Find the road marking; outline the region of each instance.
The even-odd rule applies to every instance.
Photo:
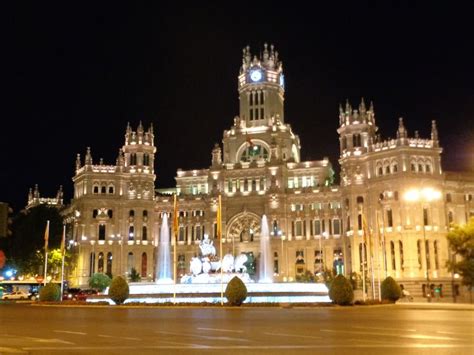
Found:
[[[319,329],[323,332],[344,333],[356,334],[367,335],[375,335],[391,337],[398,337],[414,339],[422,339],[429,340],[427,339],[438,340],[447,340],[456,341],[463,340],[463,339],[447,337],[433,336],[418,334],[406,334],[408,335],[400,334],[394,334],[374,332],[351,331],[345,330],[344,330]]]
[[[460,344],[379,344],[322,344],[321,343],[308,345],[276,345],[272,344],[264,345],[225,345],[219,346],[213,345],[200,347],[211,350],[224,350],[229,349],[238,350],[273,349],[277,350],[282,349],[328,349],[343,348],[347,349],[360,348],[381,348],[394,349],[398,348],[409,349],[457,349],[474,348],[473,344],[464,345]],[[176,346],[170,345],[154,345],[150,346],[85,346],[67,347],[68,352],[79,351],[122,350],[136,350],[140,349],[159,350],[188,350],[193,348],[193,345]],[[47,347],[23,347],[22,349],[27,351],[66,350],[64,347],[57,347],[49,346]]]
[[[113,338],[116,336],[106,335],[100,335],[102,334],[98,335],[98,337],[109,338]]]
[[[293,334],[279,333],[274,333],[266,332],[264,333],[265,335],[278,336],[294,337],[303,338],[318,339],[322,339],[322,337],[318,336],[300,335]]]
[[[472,336],[472,333],[453,332],[445,331],[437,331],[437,333],[442,334],[457,335],[461,335]]]
[[[0,347],[0,354],[9,353],[19,353],[24,354],[28,352],[22,350],[13,348],[5,347]]]
[[[141,339],[140,338],[128,337],[122,337],[122,339],[131,340],[135,340],[140,341]]]
[[[68,331],[62,330],[54,330],[54,332],[61,333],[71,334],[78,335],[87,335],[87,333],[81,332]]]
[[[373,327],[355,326],[351,327],[353,328],[362,329],[371,329],[378,330],[391,331],[405,331],[416,332],[416,329],[411,329],[393,328],[389,328]]]
[[[248,342],[249,340],[248,339],[238,338],[219,336],[213,336],[194,334],[181,333],[162,331],[156,331],[154,332],[159,333],[167,335],[174,335],[182,337],[183,336],[194,337],[206,339],[215,340],[220,340],[237,341]]]
[[[210,328],[206,328],[200,327],[196,329],[202,330],[213,331],[230,332],[243,333],[243,330],[236,330],[224,329]]]

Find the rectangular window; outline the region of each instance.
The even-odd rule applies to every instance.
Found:
[[[334,219],[333,222],[333,231],[335,235],[339,235],[341,234],[340,227],[340,219]]]
[[[362,215],[360,214],[358,214],[358,230],[362,230]]]
[[[264,108],[261,108],[260,111],[260,118],[263,119],[264,119]]]
[[[200,240],[202,239],[201,236],[201,227],[200,225],[196,225],[195,228],[195,238],[196,240]]]
[[[321,221],[319,220],[314,220],[314,235],[320,235],[321,233]]]
[[[178,240],[180,241],[184,241],[185,239],[185,228],[182,226],[180,226],[179,229],[179,233]]]
[[[250,109],[250,113],[249,111],[250,115],[250,121],[252,121],[254,119],[253,114],[253,109]]]
[[[428,209],[426,208],[427,207],[423,208],[423,222],[424,226],[427,226],[429,223],[428,213]]]
[[[298,236],[302,236],[302,221],[296,221],[295,224],[295,235]]]
[[[393,216],[392,211],[393,210],[389,209],[387,211],[387,223],[388,227],[393,227]]]
[[[106,230],[106,226],[101,224],[100,226],[99,224],[99,240],[105,240]]]

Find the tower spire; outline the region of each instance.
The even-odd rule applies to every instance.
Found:
[[[432,120],[431,133],[431,138],[434,147],[438,147],[439,145],[438,131],[437,129],[436,120]]]
[[[401,140],[403,140],[407,138],[407,132],[404,125],[403,121],[403,117],[400,117],[399,120],[399,124],[397,132],[397,138]]]
[[[85,165],[92,165],[93,163],[91,152],[91,151],[90,147],[87,147],[85,159]]]

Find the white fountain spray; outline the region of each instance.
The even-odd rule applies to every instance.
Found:
[[[158,253],[156,272],[157,273],[156,282],[162,284],[166,284],[173,283],[172,274],[171,262],[170,243],[170,236],[168,222],[168,218],[166,213],[164,213],[163,216],[160,235],[160,239]]]
[[[273,283],[273,273],[271,252],[269,228],[267,218],[264,214],[261,221],[260,246],[260,250],[259,275],[259,283]]]

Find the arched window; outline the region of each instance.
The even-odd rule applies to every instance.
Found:
[[[396,266],[395,251],[395,245],[393,241],[390,242],[391,258],[392,270],[396,270]]]
[[[411,164],[411,172],[416,172],[416,165],[413,161]]]
[[[96,253],[92,252],[90,254],[90,261],[89,272],[89,276],[92,276],[95,272],[95,254]]]
[[[110,252],[107,253],[107,257],[106,274],[110,277],[112,274],[112,253]]]
[[[358,203],[356,204],[362,204],[364,202],[364,198],[361,196],[357,196],[356,202]]]
[[[435,268],[437,271],[439,268],[439,263],[438,246],[438,241],[434,241],[433,245],[434,249]]]
[[[378,175],[381,176],[383,175],[383,167],[380,165],[379,164],[377,171]]]
[[[129,236],[128,240],[134,240],[134,226],[132,225],[130,226],[129,227]]]
[[[250,141],[251,142],[246,145],[248,145],[242,154],[240,160],[244,162],[250,162],[256,160],[263,159],[267,161],[268,161],[269,157],[269,153],[267,149],[263,146],[258,144],[255,144]]]
[[[386,165],[385,169],[385,173],[388,174],[390,174],[390,166],[388,165]]]
[[[404,256],[403,243],[400,239],[399,243],[399,247],[400,261],[400,267],[402,271],[404,268]]]
[[[421,245],[421,240],[418,240],[417,243],[417,257],[418,265],[421,270],[422,267],[422,262]]]
[[[397,163],[393,163],[392,166],[392,173],[397,173],[398,171],[398,165]]]
[[[134,217],[135,215],[135,211],[134,210],[130,210],[129,213],[129,217]]]
[[[430,253],[429,240],[426,240],[425,242],[425,246],[426,264],[427,271],[428,273],[431,268],[430,255]]]
[[[130,165],[136,165],[137,163],[137,158],[136,153],[131,153],[130,158]]]
[[[423,166],[420,162],[418,165],[418,172],[423,172]]]
[[[143,156],[143,165],[148,166],[149,164],[149,154],[147,153],[146,152]]]
[[[278,252],[274,252],[274,273],[278,274],[279,272],[278,254]]]
[[[142,229],[142,240],[147,240],[147,226],[143,226]]]
[[[108,190],[109,195],[110,194],[114,194],[114,187],[111,185],[109,185]]]
[[[93,189],[93,193],[96,194],[100,193],[99,192],[99,186],[98,185],[94,185]]]
[[[141,261],[141,277],[146,277],[147,275],[147,255],[144,251],[142,254]]]
[[[148,217],[148,213],[147,210],[143,210],[143,218],[147,218]]]
[[[425,164],[425,169],[426,173],[431,173],[431,163],[429,162],[427,162],[426,166]]]
[[[107,190],[105,185],[101,187],[101,192],[102,194],[106,194]]]
[[[101,251],[98,255],[98,271],[99,273],[103,273],[104,269],[104,255]]]
[[[454,221],[454,216],[452,211],[448,211],[448,224],[452,224]]]
[[[134,257],[133,252],[129,252],[127,258],[127,270],[129,274],[134,266]]]

